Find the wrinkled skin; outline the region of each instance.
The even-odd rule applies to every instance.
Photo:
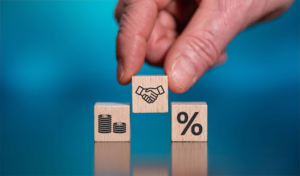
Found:
[[[255,23],[270,20],[276,18],[290,7],[294,0],[119,0],[115,10],[115,16],[120,26],[118,31],[116,52],[118,62],[117,77],[120,84],[127,84],[131,82],[131,77],[139,71],[145,61],[151,65],[164,67],[165,72],[168,76],[169,88],[176,93],[182,93],[186,91],[211,67],[224,63],[227,59],[226,48],[230,41],[242,30]]]

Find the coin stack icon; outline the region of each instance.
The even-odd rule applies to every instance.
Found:
[[[107,114],[102,114],[98,116],[98,132],[101,133],[111,133],[111,115]]]
[[[117,123],[113,123],[113,132],[116,133],[125,133],[126,131],[126,123],[120,122],[115,122]]]

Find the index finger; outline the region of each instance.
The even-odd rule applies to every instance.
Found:
[[[123,12],[121,17],[119,31],[118,30],[117,41],[116,52],[118,64],[117,73],[118,80],[120,84],[127,84],[131,81],[131,77],[137,73],[141,68],[145,59],[147,42],[150,36],[156,20],[157,16],[159,10],[167,6],[171,0],[123,0]]]

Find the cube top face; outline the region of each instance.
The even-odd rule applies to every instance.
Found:
[[[94,105],[97,106],[122,106],[120,107],[124,106],[122,107],[126,106],[130,106],[130,103],[122,103],[108,102],[98,102]]]
[[[135,113],[147,113],[164,112],[168,112],[168,77],[164,75],[159,75],[155,76],[133,76],[132,79],[132,111]]]
[[[94,107],[94,140],[97,141],[130,141],[130,106],[129,104],[121,103],[96,103]]]
[[[172,102],[171,107],[172,111],[172,115],[171,122],[172,120],[171,129],[172,141],[207,141],[207,104],[204,102]]]

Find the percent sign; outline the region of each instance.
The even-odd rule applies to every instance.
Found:
[[[185,135],[187,131],[188,130],[195,119],[199,112],[195,112],[190,120],[188,121],[188,114],[185,112],[180,112],[177,116],[177,120],[180,124],[184,124],[188,122],[188,124],[186,126],[182,132],[181,135]],[[192,125],[191,130],[192,134],[198,136],[196,135],[200,135],[202,132],[202,126],[198,123],[196,123]],[[199,129],[198,132],[195,131],[196,127],[200,128]],[[182,120],[181,121],[181,116],[184,116],[184,119]]]

